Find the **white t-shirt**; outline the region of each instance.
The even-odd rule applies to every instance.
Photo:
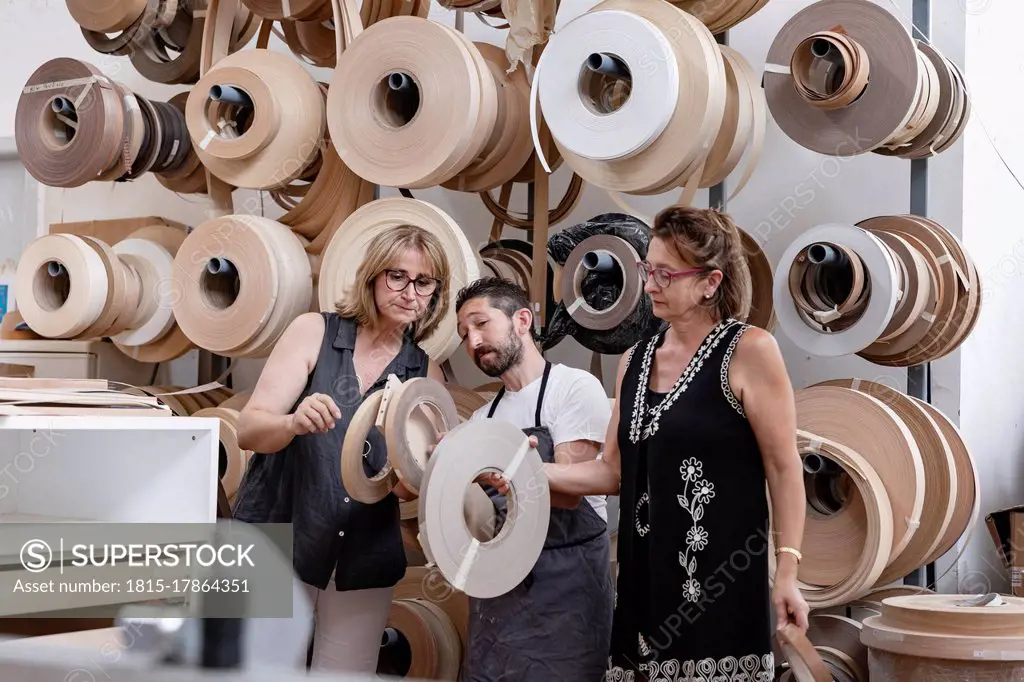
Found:
[[[541,425],[549,429],[555,446],[577,440],[590,440],[603,444],[611,414],[611,408],[603,386],[595,376],[583,370],[560,364],[552,364],[547,382],[541,413]],[[507,421],[521,428],[535,427],[536,407],[543,376],[541,376],[518,391],[505,390],[493,417]],[[586,499],[601,518],[607,521],[606,496],[587,496]],[[471,419],[486,418],[491,406],[490,402],[474,412]]]

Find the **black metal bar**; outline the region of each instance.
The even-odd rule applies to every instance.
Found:
[[[726,210],[726,205],[725,183],[724,182],[714,185],[709,188],[709,194],[708,203],[709,207],[721,211]],[[715,35],[716,41],[722,45],[728,45],[728,31],[723,32]]]
[[[910,213],[926,218],[928,214],[928,159],[913,159],[910,165]],[[931,363],[907,367],[907,390],[909,396],[931,403]],[[913,0],[912,13],[912,33],[915,40],[930,41],[931,27],[931,0]],[[904,583],[934,588],[935,574],[935,563],[930,563],[925,566],[914,570],[904,578]]]

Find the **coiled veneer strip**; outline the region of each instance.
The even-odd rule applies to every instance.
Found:
[[[722,54],[712,34],[697,19],[668,3],[651,0],[606,0],[561,28],[548,42],[534,76],[533,92],[563,158],[584,180],[605,189],[640,194],[660,193],[676,187],[699,184],[708,154],[721,129],[727,102],[726,74]],[[666,55],[656,70],[642,68],[650,54]],[[540,145],[534,124],[535,149]]]
[[[252,451],[239,448],[237,432],[238,426],[238,412],[230,409],[217,407],[208,407],[191,412],[189,416],[215,418],[219,420],[219,440],[220,462],[218,476],[229,501],[233,500],[237,491],[248,463],[252,455]]]
[[[969,113],[969,97],[956,68],[933,48],[914,41],[904,25],[886,8],[869,0],[819,0],[795,14],[780,30],[767,53],[764,86],[770,110],[782,130],[799,145],[826,155],[849,156],[873,151],[884,155],[925,158],[951,146],[960,136]]]
[[[377,184],[413,189],[429,187],[446,182],[467,168],[484,151],[495,129],[499,105],[497,87],[489,65],[475,45],[461,33],[437,22],[402,16],[385,19],[365,28],[340,55],[328,93],[328,122],[330,134],[342,159],[357,175]]]
[[[234,186],[255,189],[270,189],[283,187],[302,175],[319,156],[326,127],[326,112],[323,95],[317,82],[299,63],[288,55],[263,49],[252,49],[229,55],[216,63],[199,81],[189,94],[186,111],[189,134],[203,165],[221,180]]]
[[[774,278],[771,264],[757,240],[746,231],[740,230],[741,240],[751,278],[751,300],[750,311],[746,321],[750,324],[773,332],[777,324],[772,294]]]
[[[418,377],[407,380],[395,389],[389,401],[384,422],[384,434],[387,442],[388,458],[405,487],[418,494],[423,481],[423,474],[428,460],[427,449],[437,443],[436,432],[447,433],[461,422],[455,401],[442,383],[428,377]]]
[[[464,233],[451,217],[433,205],[419,200],[396,197],[375,200],[364,205],[355,211],[334,231],[322,256],[318,286],[318,297],[320,310],[329,312],[353,285],[356,271],[370,241],[380,233],[394,226],[405,224],[415,225],[432,233],[440,239],[450,260],[451,280],[454,284],[442,288],[442,294],[450,297],[451,303],[448,312],[435,332],[421,342],[422,347],[435,362],[442,362],[457,351],[461,341],[457,333],[454,305],[459,286],[479,278],[479,265],[476,255]]]
[[[198,346],[229,357],[265,357],[290,322],[301,313],[309,310],[312,296],[312,272],[304,241],[280,223],[256,216],[233,215],[202,222],[188,236],[175,257],[173,279],[178,295],[173,304],[174,315],[185,334]]]
[[[907,548],[920,525],[925,496],[925,471],[921,451],[910,430],[894,411],[880,400],[860,391],[835,386],[816,386],[796,391],[798,428],[849,448],[859,454],[876,471],[884,486],[892,507],[893,538],[888,556],[882,556],[882,567],[898,558]],[[852,543],[837,541],[838,545],[821,554],[824,562],[819,568],[813,560],[801,562],[800,579],[813,584],[827,583],[849,572],[850,563],[842,557],[844,551],[857,552],[857,548],[842,549]]]

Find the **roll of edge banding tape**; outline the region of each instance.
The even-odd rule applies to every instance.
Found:
[[[631,244],[620,237],[599,234],[587,238],[577,245],[570,254],[563,268],[562,289],[562,298],[571,317],[580,325],[588,329],[604,331],[616,328],[631,315],[636,308],[643,293],[643,285],[636,266],[639,256]],[[583,280],[590,271],[617,268],[622,274],[622,289],[620,295],[611,306],[601,310],[595,309],[586,302],[581,286]]]
[[[570,22],[559,33],[559,40],[550,42],[544,52],[545,62],[553,65],[539,84],[538,96],[542,110],[559,114],[547,116],[546,121],[553,137],[566,149],[591,160],[626,159],[646,149],[668,127],[679,91],[679,73],[670,42],[663,32],[651,22],[637,14],[619,10],[602,10]],[[606,99],[615,95],[613,85],[618,78],[630,78],[632,82],[627,98],[620,108],[613,110]],[[644,68],[653,61],[659,68]]]
[[[811,228],[789,245],[779,262],[774,281],[773,294],[774,306],[779,326],[792,341],[806,352],[825,357],[834,357],[856,353],[875,342],[888,326],[901,294],[897,289],[897,266],[888,249],[877,237],[858,227],[839,224],[826,224]],[[817,243],[832,244],[850,249],[859,257],[868,275],[871,295],[859,318],[841,331],[824,333],[807,324],[795,304],[789,288],[789,270],[804,249]]]
[[[522,430],[507,422],[495,419],[481,419],[461,423],[444,437],[428,460],[419,500],[419,522],[421,543],[426,554],[453,587],[475,598],[492,598],[507,593],[520,583],[532,569],[543,548],[550,517],[550,493],[540,457]],[[488,471],[500,472],[510,483],[507,517],[501,529],[491,540],[482,542],[470,530],[465,519],[464,502],[469,488],[480,474]]]

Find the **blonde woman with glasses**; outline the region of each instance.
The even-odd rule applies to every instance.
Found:
[[[450,269],[440,241],[424,229],[406,224],[383,232],[371,242],[346,298],[338,302],[334,312],[304,314],[295,319],[272,351],[248,403],[239,416],[238,446],[256,451],[238,493],[233,514],[236,520],[253,523],[289,522],[293,524],[293,568],[308,590],[315,614],[312,668],[317,671],[374,673],[393,588],[404,575],[407,563],[400,532],[399,500],[413,497],[403,486],[373,505],[351,499],[340,478],[340,454],[350,420],[366,397],[384,387],[388,375],[394,373],[403,381],[425,375],[444,381],[443,374],[419,344],[439,327],[450,306]],[[383,435],[372,429],[364,448],[364,469],[369,477],[380,471],[387,459]]]

